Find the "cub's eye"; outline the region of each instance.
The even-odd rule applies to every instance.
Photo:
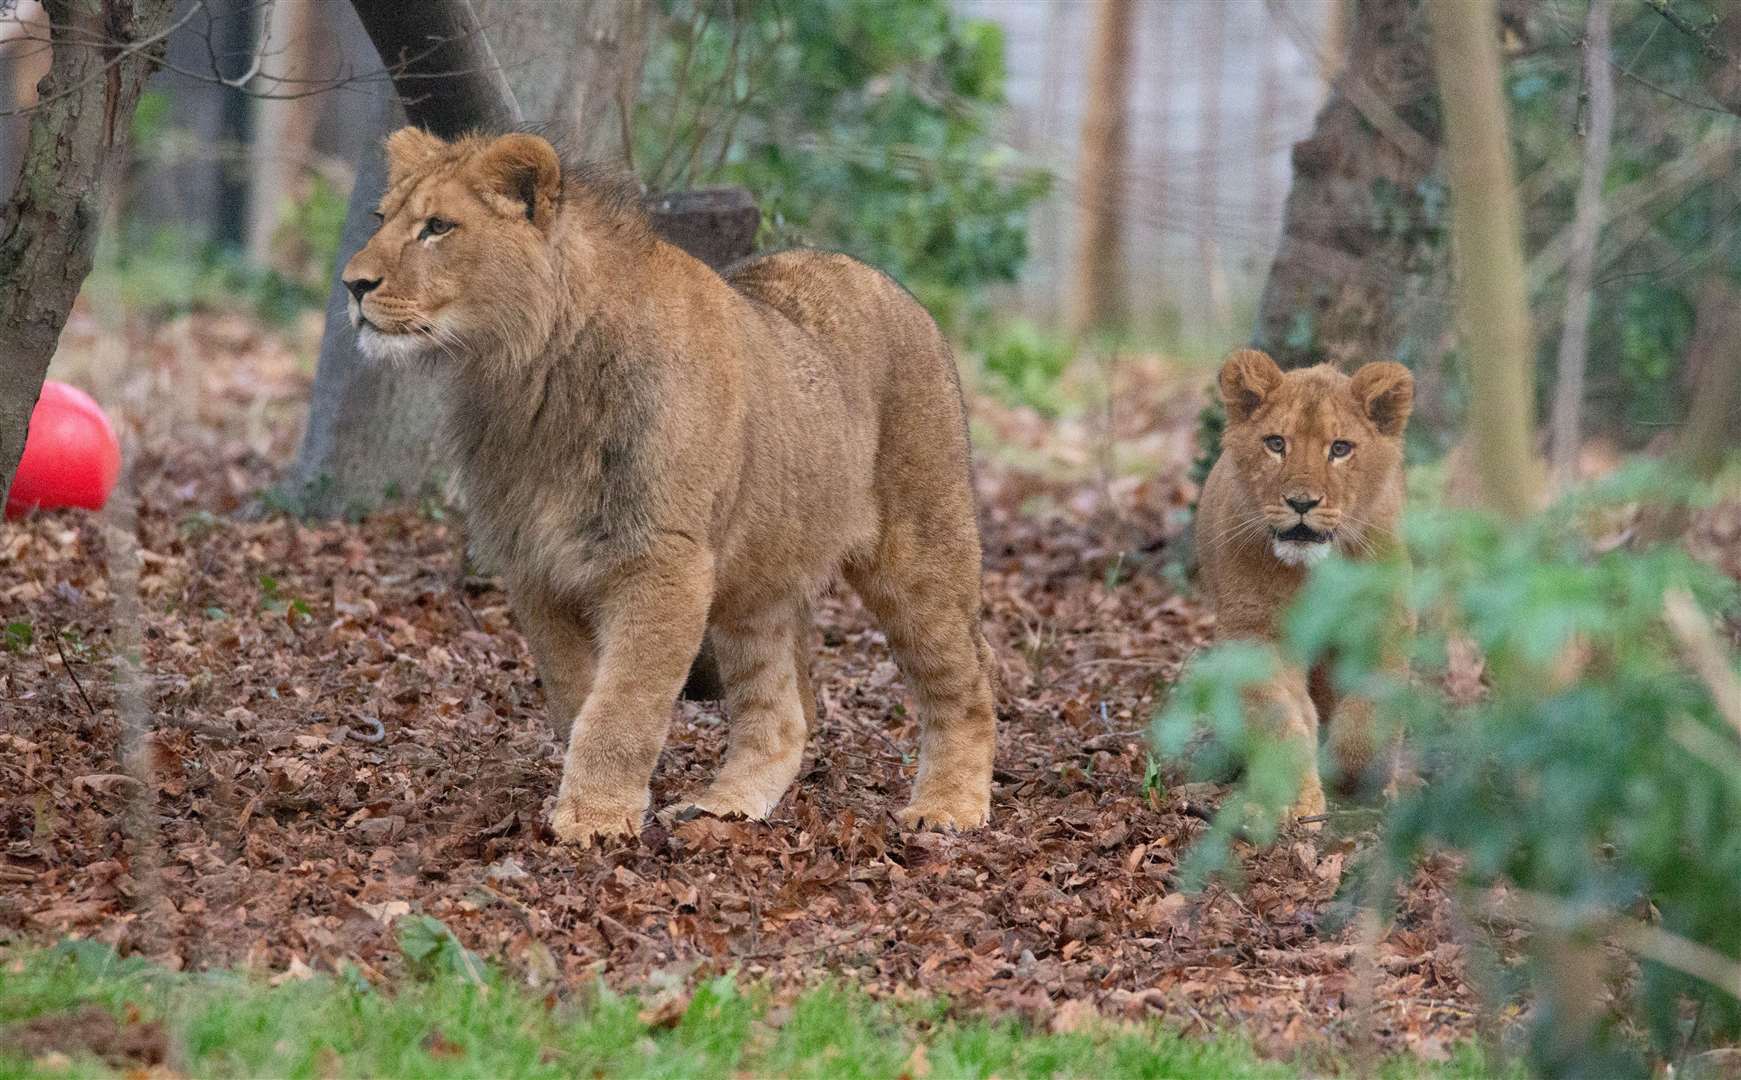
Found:
[[[1286,441],[1284,437],[1277,435],[1269,435],[1263,440],[1265,447],[1269,450],[1279,455],[1284,453],[1286,448]]]
[[[1351,442],[1344,440],[1337,440],[1331,443],[1329,450],[1329,454],[1332,459],[1337,459],[1344,458],[1350,455],[1354,447]]]
[[[384,223],[384,214],[377,210],[375,211],[371,211],[371,215],[379,226]]]
[[[449,232],[455,227],[455,223],[441,218],[432,216],[424,224],[419,234],[419,240],[434,236],[440,236]]]

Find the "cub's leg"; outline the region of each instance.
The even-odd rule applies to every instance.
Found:
[[[989,652],[979,628],[979,550],[970,524],[953,530],[915,527],[910,521],[887,522],[873,558],[847,566],[846,577],[884,630],[899,665],[918,701],[920,729],[919,766],[911,800],[898,816],[907,827],[970,828],[985,824],[989,816],[990,783],[995,744],[995,717]]]
[[[599,644],[597,676],[571,731],[551,827],[561,840],[584,843],[594,836],[632,835],[638,832],[649,800],[649,780],[668,729],[672,708],[701,643],[713,586],[712,557],[686,539],[670,538],[645,557],[619,571],[600,597],[595,618]]]
[[[1260,729],[1289,746],[1297,757],[1301,772],[1299,793],[1289,811],[1291,818],[1321,815],[1327,807],[1317,765],[1318,733],[1318,716],[1305,672],[1285,665],[1272,679],[1249,692],[1247,700],[1248,707]]]
[[[511,591],[512,606],[516,619],[532,651],[545,692],[549,723],[559,740],[565,744],[574,721],[590,692],[597,663],[596,638],[581,612],[553,602],[531,588],[519,587]]]
[[[1334,770],[1332,781],[1337,791],[1345,795],[1371,795],[1387,790],[1393,779],[1400,732],[1383,730],[1373,700],[1359,695],[1338,695],[1328,689],[1328,707],[1320,705],[1320,712],[1328,724],[1328,752]],[[1386,659],[1387,674],[1394,678],[1407,678],[1407,660]]]
[[[814,717],[814,702],[808,676],[809,658],[804,649],[808,619],[799,606],[780,604],[743,616],[716,619],[708,630],[724,688],[729,724],[729,743],[719,776],[692,803],[697,809],[717,815],[739,813],[751,818],[764,818],[783,796],[797,774]]]

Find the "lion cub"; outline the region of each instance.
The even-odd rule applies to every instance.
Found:
[[[963,400],[952,355],[933,320],[911,296],[880,272],[843,255],[799,250],[750,260],[721,276],[651,232],[635,192],[563,163],[550,143],[527,133],[446,141],[408,127],[387,139],[390,174],[378,231],[343,271],[361,347],[369,357],[417,364],[450,387],[452,438],[477,550],[504,575],[514,611],[538,661],[556,727],[569,741],[550,825],[566,841],[638,832],[677,694],[706,634],[716,653],[731,721],[723,768],[692,805],[715,814],[768,815],[797,775],[814,714],[807,649],[810,601],[838,575],[852,585],[881,625],[920,705],[920,760],[911,802],[899,815],[907,826],[976,827],[987,821],[994,740],[991,656],[980,629],[980,556]]]
[[[1218,381],[1228,420],[1219,457],[1207,479],[1200,500],[1196,531],[1201,571],[1216,611],[1220,637],[1275,641],[1279,620],[1311,567],[1335,549],[1354,559],[1400,556],[1399,519],[1404,500],[1403,435],[1412,406],[1413,376],[1400,363],[1368,363],[1349,376],[1326,364],[1284,373],[1265,352],[1239,349],[1224,362]],[[1328,744],[1335,778],[1343,788],[1382,787],[1388,778],[1391,756],[1375,735],[1372,702],[1354,697],[1338,698],[1324,664],[1308,673],[1286,667],[1254,697],[1252,704],[1285,737],[1300,742],[1308,766],[1293,813],[1297,817],[1321,814],[1326,806],[1316,763],[1319,720],[1328,725]],[[1407,663],[1399,646],[1392,664]]]

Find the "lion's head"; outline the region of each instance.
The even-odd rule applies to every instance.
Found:
[[[1369,544],[1372,532],[1392,529],[1401,501],[1402,436],[1412,407],[1413,381],[1409,370],[1394,362],[1368,363],[1349,376],[1326,364],[1284,373],[1267,354],[1254,350],[1238,350],[1227,359],[1219,373],[1219,388],[1229,418],[1221,443],[1260,518],[1270,532],[1273,552],[1284,562],[1306,565],[1327,554],[1333,544],[1351,552]]]
[[[351,319],[364,355],[379,361],[458,361],[522,344],[534,346],[548,336],[555,311],[556,253],[550,234],[562,197],[562,167],[553,145],[536,135],[515,134],[494,138],[471,136],[450,142],[407,126],[386,139],[389,179],[378,208],[379,228],[343,270]]]

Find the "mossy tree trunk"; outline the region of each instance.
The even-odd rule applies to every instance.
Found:
[[[1422,0],[1353,0],[1346,25],[1346,55],[1309,137],[1292,148],[1293,179],[1285,205],[1282,236],[1263,291],[1253,341],[1286,369],[1325,361],[1352,366],[1371,359],[1397,359],[1405,336],[1404,301],[1409,280],[1430,265],[1442,230],[1434,206],[1440,127]]]
[[[51,70],[40,87],[17,188],[0,215],[0,500],[3,504],[23,450],[31,414],[66,319],[91,266],[104,195],[113,165],[123,152],[142,88],[163,48],[163,39],[171,21],[172,0],[48,0],[43,7],[52,27]]]

